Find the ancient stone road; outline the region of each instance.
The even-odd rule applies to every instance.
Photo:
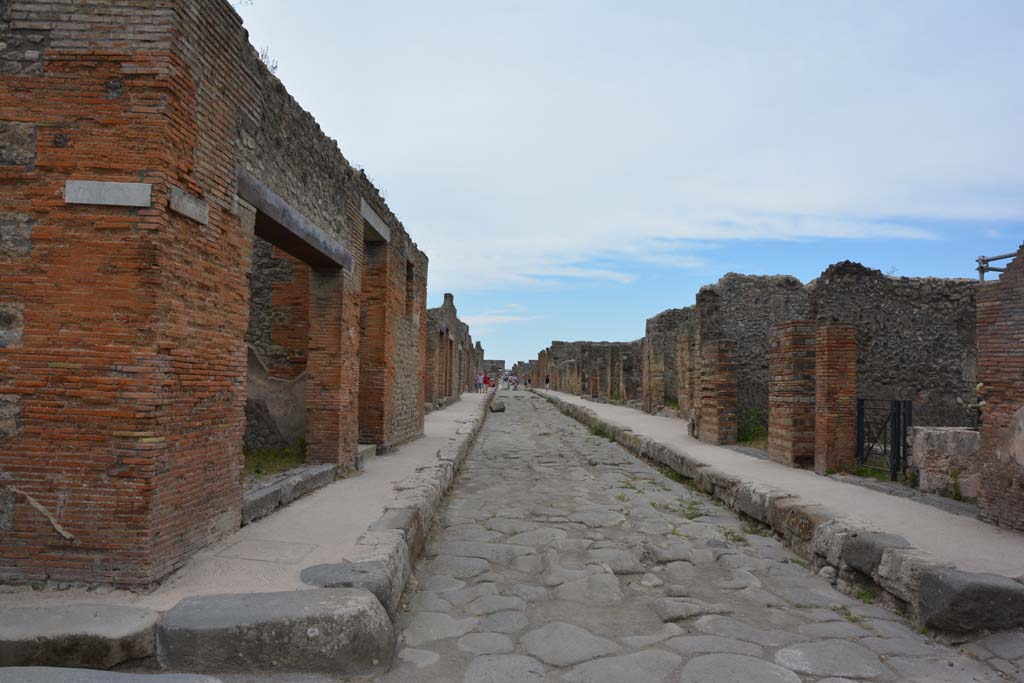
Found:
[[[591,434],[538,396],[523,391],[501,393],[508,411],[491,414],[459,476],[410,585],[408,611],[400,615],[403,638],[394,669],[379,681],[464,681],[468,683],[531,683],[537,681],[616,683],[840,682],[845,681],[995,681],[1014,680],[966,654],[928,639],[892,613],[839,593],[776,540],[765,536],[704,496],[666,477],[599,435]],[[1005,657],[988,661],[1012,670],[1008,658],[1024,664],[1020,639],[1008,642]]]

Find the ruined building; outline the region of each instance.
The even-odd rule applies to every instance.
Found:
[[[0,93],[0,178],[0,410],[0,581],[58,580],[144,585],[161,579],[217,535],[240,526],[244,440],[253,447],[304,444],[307,463],[334,463],[342,473],[354,467],[360,442],[387,448],[422,433],[424,405],[442,391],[449,397],[464,388],[461,352],[472,350],[467,329],[453,320],[447,323],[448,381],[427,361],[439,342],[425,312],[427,261],[365,175],[355,168],[261,62],[233,8],[224,0],[181,0],[125,6],[117,0],[65,3],[16,0],[0,5],[5,87]]]
[[[630,342],[552,342],[551,347],[540,352],[538,358],[525,364],[525,370],[531,377],[534,386],[543,387],[545,378],[550,377],[552,389],[583,395],[602,401],[617,403],[639,403],[642,397],[642,340]]]
[[[814,466],[822,472],[852,468],[857,439],[858,398],[870,422],[870,406],[888,407],[892,400],[908,401],[914,425],[970,428],[977,425],[975,385],[980,379],[977,358],[982,341],[975,328],[976,281],[959,279],[891,277],[855,263],[845,262],[830,266],[807,286],[791,276],[754,276],[731,273],[699,291],[693,306],[665,311],[648,319],[640,353],[642,408],[651,413],[677,414],[686,419],[690,434],[711,443],[732,444],[745,432],[767,433],[767,455],[789,465]],[[629,359],[630,353],[608,355],[606,342],[555,342],[538,355],[539,372],[552,377],[552,388],[601,400],[615,400],[616,358]],[[989,285],[989,292],[1011,292],[1012,284]]]
[[[428,410],[441,407],[456,399],[464,391],[473,391],[476,375],[484,369],[484,348],[478,343],[474,346],[468,326],[458,319],[453,295],[446,292],[442,306],[426,310],[427,329],[426,334],[425,390],[424,398]]]

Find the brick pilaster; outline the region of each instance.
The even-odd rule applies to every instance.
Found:
[[[857,359],[856,327],[839,323],[819,326],[816,336],[816,359],[815,370],[816,378],[815,411],[814,470],[821,474],[837,471],[848,471],[853,469],[855,462],[856,437]]]
[[[728,340],[716,340],[705,343],[702,352],[702,393],[699,435],[702,440],[718,444],[735,443],[737,436],[737,398],[735,352],[735,343]]]
[[[813,321],[799,320],[774,325],[771,331],[769,354],[769,380],[768,455],[774,460],[793,466],[811,466],[814,460],[815,424],[815,404],[816,326]]]

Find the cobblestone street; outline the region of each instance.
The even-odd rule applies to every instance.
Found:
[[[468,683],[553,681],[619,683],[676,682],[695,683],[828,681],[1013,681],[1024,654],[1019,634],[1008,633],[971,648],[989,663],[923,636],[895,614],[836,591],[780,543],[702,495],[665,476],[601,436],[589,433],[538,396],[525,392],[501,392],[507,411],[491,414],[461,472],[415,572],[400,619],[403,635],[394,669],[379,681],[464,681]]]

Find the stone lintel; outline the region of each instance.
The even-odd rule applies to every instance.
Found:
[[[204,225],[207,225],[209,220],[209,212],[207,202],[175,186],[172,186],[170,195],[169,208],[173,211]]]
[[[314,267],[351,269],[353,260],[351,254],[341,242],[329,234],[291,206],[248,171],[239,166],[237,170],[237,195],[257,209],[254,234]]]
[[[139,183],[83,180],[73,180],[66,180],[64,199],[66,204],[81,204],[138,207],[151,207],[152,184],[147,183]]]
[[[390,230],[386,223],[379,216],[368,202],[361,197],[360,200],[360,214],[364,221],[364,241],[377,241],[390,242]]]

